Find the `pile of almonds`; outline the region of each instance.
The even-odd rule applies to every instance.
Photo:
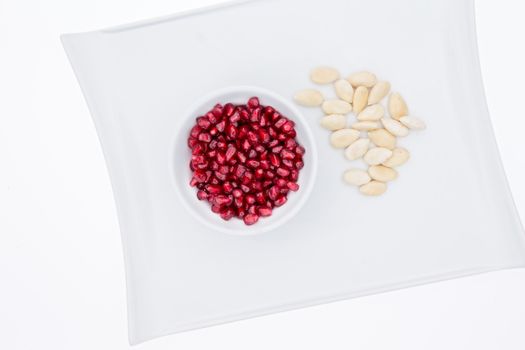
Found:
[[[298,104],[308,107],[321,107],[325,115],[319,123],[322,127],[332,132],[330,136],[330,144],[337,149],[343,149],[345,157],[350,161],[363,160],[368,167],[367,171],[356,168],[350,169],[344,173],[343,177],[346,183],[359,187],[362,194],[373,196],[381,195],[387,191],[387,183],[396,179],[398,174],[395,168],[400,166],[407,162],[410,156],[409,152],[397,145],[398,139],[408,136],[411,130],[421,130],[426,128],[425,123],[417,117],[409,116],[409,112],[406,102],[398,92],[391,92],[391,84],[386,81],[379,81],[374,74],[366,71],[359,72],[351,75],[346,79],[341,79],[341,75],[336,69],[329,67],[317,67],[311,71],[310,77],[313,82],[321,85],[332,84],[337,98],[326,99],[321,92],[315,89],[307,89],[297,92],[294,98]],[[346,116],[352,112],[356,119],[350,124]],[[380,103],[388,96],[388,102],[386,107]]]

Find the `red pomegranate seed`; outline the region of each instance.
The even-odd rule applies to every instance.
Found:
[[[276,187],[277,186],[281,188],[283,188],[287,186],[288,181],[284,179],[280,178],[279,178],[275,180]]]
[[[219,120],[217,116],[215,116],[212,112],[208,112],[205,116],[212,124],[216,124],[218,121]]]
[[[195,177],[192,177],[191,181],[190,179],[190,186],[192,187],[196,187],[198,183],[198,181]]]
[[[255,215],[257,214],[258,210],[257,206],[253,205],[247,208],[249,209],[246,211],[250,214]]]
[[[277,207],[279,207],[283,205],[287,202],[287,198],[285,196],[281,196],[279,197],[274,201],[274,205]]]
[[[249,205],[253,205],[256,201],[255,196],[250,194],[249,194],[245,196],[245,202]]]
[[[251,146],[250,142],[246,139],[245,139],[242,144],[242,148],[246,153],[251,147]]]
[[[220,211],[220,214],[221,218],[227,221],[231,219],[235,216],[235,212],[234,210],[230,208],[226,208],[226,209]]]
[[[299,190],[299,185],[297,183],[293,182],[288,182],[287,186],[290,190],[295,192]]]
[[[206,186],[206,190],[209,194],[216,195],[220,194],[221,192],[221,187],[216,185],[215,185],[210,184]]]
[[[266,202],[266,198],[263,192],[258,192],[255,194],[256,202],[260,204],[264,204]]]
[[[278,154],[282,151],[283,147],[284,146],[276,146],[272,148],[272,153]]]
[[[295,153],[294,153],[287,149],[283,149],[280,153],[281,157],[284,159],[286,159],[291,160],[295,158]]]
[[[271,106],[265,106],[263,110],[264,114],[268,115],[272,115],[270,114],[274,113],[275,109]]]
[[[208,194],[204,191],[203,190],[199,190],[197,193],[197,198],[200,200],[206,200],[208,198]]]
[[[292,169],[290,172],[290,180],[294,181],[298,181],[299,175],[299,171],[296,169]]]
[[[254,225],[259,220],[259,216],[255,214],[248,214],[244,216],[244,222],[245,224],[251,226],[249,225]]]
[[[250,114],[248,110],[244,109],[243,109],[240,111],[241,119],[245,120],[249,120]]]
[[[264,146],[260,144],[256,144],[254,148],[255,151],[259,153],[261,153],[265,152],[266,148]]]
[[[251,188],[250,190],[250,187],[244,184],[241,184],[240,187],[243,192],[246,193],[250,192]]]
[[[280,190],[278,186],[272,186],[268,191],[268,195],[271,200],[276,200],[279,194],[280,194]]]
[[[251,186],[254,191],[261,191],[263,189],[262,182],[258,181],[254,181],[253,183],[252,181],[252,186]]]
[[[283,134],[278,134],[277,139],[280,141],[284,141],[288,139],[288,136],[286,134],[282,133]]]
[[[221,165],[225,163],[226,161],[226,155],[224,153],[220,152],[218,152],[216,157],[217,163],[221,164]]]
[[[275,121],[281,117],[281,114],[279,112],[275,111],[271,116],[271,120],[274,122]]]
[[[233,187],[231,183],[230,182],[227,182],[223,183],[223,188],[224,192],[228,194],[232,192],[233,191]]]
[[[226,105],[225,103],[223,110],[223,114],[228,117],[232,116],[235,110],[235,106],[233,104],[229,103],[227,103]]]
[[[246,164],[248,167],[256,169],[257,168],[260,166],[260,162],[254,159],[249,159],[246,163]]]
[[[260,104],[259,99],[257,97],[253,97],[248,100],[248,104],[247,104],[249,108],[255,108],[259,106]]]
[[[190,134],[190,136],[193,138],[198,138],[201,132],[202,132],[202,128],[200,126],[196,125],[191,129]]]
[[[211,209],[212,211],[213,212],[219,214],[221,210],[221,207],[216,205],[212,205]]]
[[[222,105],[218,104],[212,110],[213,115],[219,118],[222,116],[223,109]]]
[[[199,144],[198,140],[196,138],[190,137],[188,140],[188,147],[192,149],[198,144]]]
[[[232,194],[234,198],[239,198],[243,196],[243,194],[242,190],[241,190],[237,188],[235,189],[233,189]]]
[[[290,171],[284,168],[278,168],[276,172],[277,174],[278,175],[282,177],[288,177],[286,176],[290,175]]]
[[[229,117],[229,119],[230,123],[234,124],[241,120],[241,116],[240,113],[236,112],[234,114]]]
[[[229,124],[226,128],[226,133],[229,139],[234,140],[237,136],[237,130],[233,124]]]
[[[215,125],[215,127],[219,133],[222,133],[225,129],[226,123],[227,122],[223,120],[223,121],[220,122]]]
[[[291,132],[294,128],[295,124],[293,121],[288,120],[281,128],[283,132],[287,133]]]
[[[218,141],[216,140],[212,140],[209,144],[209,146],[208,144],[209,149],[213,150],[217,148],[217,145]]]
[[[279,129],[284,126],[287,122],[288,121],[287,119],[283,117],[284,118],[279,119],[274,123],[274,127],[278,129]]]
[[[268,207],[260,207],[258,211],[259,215],[262,217],[268,217],[272,215],[272,209]]]
[[[215,158],[217,154],[217,151],[216,150],[212,150],[207,153],[208,158]]]
[[[212,139],[210,134],[208,133],[202,133],[198,136],[198,140],[204,142],[209,143]]]
[[[259,121],[259,125],[262,127],[265,127],[269,125],[269,116],[268,118],[267,114],[262,114]]]
[[[267,146],[271,147],[276,146],[274,145],[278,144],[278,140],[275,140],[275,138],[277,137],[277,133],[275,129],[270,127],[269,129],[268,127],[268,132],[271,138],[274,139],[274,140],[270,141],[269,145]]]
[[[197,124],[200,128],[208,130],[207,129],[211,126],[211,122],[205,117],[200,117],[198,118],[197,119]]]
[[[297,161],[295,164],[295,168],[299,170],[301,170],[304,166],[304,162],[302,161]]]
[[[245,212],[244,208],[238,208],[237,211],[237,216],[242,219],[246,216],[246,210]]]
[[[232,157],[236,154],[236,150],[235,146],[229,146],[225,154],[226,160],[229,161],[230,161]]]
[[[238,197],[240,198],[234,198],[234,205],[238,208],[240,208],[244,206],[244,201],[242,197]]]
[[[297,146],[295,150],[295,153],[302,156],[303,155],[305,154],[305,148],[301,146]]]
[[[264,169],[260,168],[259,168],[255,170],[254,174],[256,179],[260,179],[264,177],[265,171]]]
[[[258,107],[254,109],[253,109],[250,116],[250,121],[253,123],[258,123],[261,117],[261,109],[262,108]],[[253,125],[252,126],[253,128]]]
[[[237,155],[237,157],[241,163],[245,163],[247,159],[246,155],[244,153],[238,152]]]
[[[227,206],[233,203],[233,198],[225,195],[217,195],[214,199],[214,201],[215,205],[222,206]]]
[[[273,179],[275,177],[275,173],[272,171],[268,171],[270,170],[266,171],[265,176],[268,179]]]
[[[267,180],[263,182],[263,188],[266,188],[264,189],[271,187],[273,185],[273,181],[269,180]]]
[[[266,160],[261,160],[260,163],[260,168],[263,170],[268,170],[270,167],[270,162]]]
[[[289,159],[284,159],[283,161],[283,165],[287,167],[288,168],[293,168],[294,166],[293,161]]]
[[[297,142],[293,139],[289,138],[291,139],[287,139],[285,143],[285,148],[293,151],[297,146]]]

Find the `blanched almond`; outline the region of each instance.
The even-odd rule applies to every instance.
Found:
[[[359,139],[346,148],[345,153],[345,157],[350,160],[355,160],[360,158],[364,156],[364,154],[368,151],[370,143],[370,139]]]
[[[363,72],[358,72],[353,74],[348,77],[348,81],[355,87],[362,86],[367,87],[371,87],[375,85],[377,81],[377,79],[375,75],[374,74],[367,71],[361,71]]]
[[[366,171],[359,169],[351,169],[347,171],[346,171],[343,176],[345,182],[351,185],[357,186],[361,186],[371,181],[371,179],[369,175]]]
[[[368,135],[370,139],[376,146],[391,149],[391,150],[395,148],[397,140],[396,137],[384,129],[379,129],[368,132]]]
[[[338,71],[334,68],[330,67],[322,66],[320,67],[314,68],[311,72],[310,77],[312,81],[318,84],[326,84],[331,83],[339,79],[340,75]]]
[[[294,97],[295,102],[299,104],[304,106],[311,107],[319,106],[323,103],[324,99],[323,95],[318,91],[314,89],[307,89],[300,91],[295,94]]]
[[[391,117],[397,120],[398,120],[402,117],[408,115],[408,109],[407,105],[405,101],[399,93],[394,92],[390,95],[389,104],[389,110]]]
[[[381,102],[382,99],[387,96],[390,91],[391,86],[389,82],[385,81],[380,81],[372,87],[369,94],[368,103],[369,105],[374,104]]]
[[[369,131],[381,128],[381,124],[379,122],[373,121],[360,121],[355,123],[350,126],[354,129],[362,131]]]
[[[354,112],[356,114],[360,113],[368,103],[368,93],[369,93],[367,88],[363,86],[358,86],[354,92],[353,102]]]
[[[392,181],[396,179],[398,175],[397,171],[391,168],[381,165],[375,165],[370,167],[368,172],[372,179],[383,182],[387,182]]]
[[[376,147],[371,149],[365,154],[364,159],[365,162],[370,165],[378,165],[384,162],[392,156],[392,151],[389,149],[380,147]]]
[[[328,100],[323,103],[322,106],[323,111],[327,114],[347,114],[352,111],[352,107],[348,102],[341,100],[335,99],[333,100]]]
[[[377,196],[381,195],[386,192],[387,188],[387,186],[385,183],[377,181],[374,180],[360,187],[360,192],[365,195],[373,196]]]
[[[330,139],[331,145],[336,148],[345,148],[357,140],[360,136],[360,132],[356,130],[350,129],[342,129],[332,133]]]
[[[384,115],[385,111],[383,106],[379,104],[375,104],[367,107],[360,112],[357,116],[358,121],[377,121],[381,119]]]
[[[391,168],[400,166],[404,164],[409,160],[410,156],[409,152],[406,149],[402,148],[395,148],[392,152],[392,156],[382,163],[384,165]]]
[[[406,126],[407,127],[414,130],[422,130],[426,128],[426,124],[425,123],[422,119],[415,117],[410,116],[400,117],[400,122]]]
[[[336,114],[332,114],[326,116],[321,119],[320,124],[323,128],[333,131],[345,128],[346,126],[346,118],[344,115]]]
[[[335,82],[334,85],[336,93],[337,96],[341,99],[349,103],[352,103],[353,101],[354,90],[352,86],[347,80],[342,79]]]
[[[384,118],[380,120],[387,131],[388,130],[392,135],[400,137],[404,137],[408,135],[410,131],[406,127],[396,120],[388,118]]]

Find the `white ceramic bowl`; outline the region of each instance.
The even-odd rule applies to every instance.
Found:
[[[317,167],[317,152],[312,133],[302,115],[296,107],[286,99],[270,91],[255,86],[239,86],[222,89],[205,96],[198,101],[181,116],[184,120],[174,143],[172,156],[170,159],[176,191],[181,201],[191,214],[203,224],[214,230],[230,234],[248,236],[270,231],[282,225],[293,217],[301,208],[308,199],[316,179]],[[297,140],[306,150],[304,157],[304,167],[301,171],[298,183],[300,187],[299,191],[289,193],[287,203],[281,207],[274,209],[272,216],[260,219],[255,225],[247,226],[241,219],[233,218],[229,221],[223,220],[219,215],[212,212],[210,205],[207,201],[199,201],[196,196],[196,189],[189,185],[192,173],[189,167],[191,152],[187,145],[187,141],[190,130],[196,122],[196,118],[206,113],[217,103],[226,104],[224,103],[245,104],[252,96],[258,96],[262,105],[271,105],[282,114],[296,123]]]

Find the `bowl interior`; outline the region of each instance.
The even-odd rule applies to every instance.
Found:
[[[317,165],[317,152],[311,131],[301,113],[287,100],[265,89],[254,87],[241,86],[221,90],[206,96],[195,104],[182,116],[184,120],[175,140],[173,155],[170,159],[176,189],[181,200],[190,213],[205,225],[214,230],[230,234],[243,235],[252,235],[270,231],[280,226],[293,217],[298,212],[309,196],[315,181]],[[282,114],[296,123],[297,140],[306,150],[304,157],[304,167],[301,171],[298,183],[300,187],[299,192],[289,192],[287,203],[281,207],[274,210],[272,216],[260,219],[255,225],[249,226],[245,225],[243,221],[237,218],[233,218],[229,221],[225,221],[218,215],[212,212],[210,205],[207,201],[199,201],[196,196],[196,189],[189,185],[192,173],[189,167],[191,152],[187,145],[187,140],[190,130],[194,125],[197,118],[212,109],[215,104],[222,103],[245,104],[252,96],[258,96],[262,105],[271,105]]]

